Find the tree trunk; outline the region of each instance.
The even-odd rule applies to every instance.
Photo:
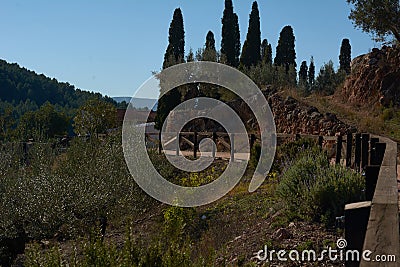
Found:
[[[400,33],[396,30],[392,30],[393,35],[394,35],[398,42],[400,42]]]

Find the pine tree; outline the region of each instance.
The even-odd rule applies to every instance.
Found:
[[[215,42],[214,35],[212,31],[210,31],[207,33],[205,46],[203,53],[202,54],[202,60],[207,61],[217,62],[217,54],[215,46]]]
[[[248,68],[251,66],[257,65],[261,58],[260,52],[261,42],[260,19],[257,1],[254,1],[252,5],[252,10],[249,16],[249,23],[247,35],[246,39],[244,43],[240,60],[242,65]]]
[[[351,70],[351,47],[349,39],[343,39],[342,42],[340,50],[339,60],[340,64],[339,70],[345,71],[347,75],[350,74]]]
[[[365,32],[373,35],[373,39],[377,41],[385,41],[387,37],[392,36],[400,43],[400,30],[399,26],[400,8],[400,0],[347,0],[347,2],[353,6],[349,17],[353,22],[356,27],[361,29]]]
[[[308,81],[308,68],[306,60],[305,62],[304,60],[301,64],[299,72],[299,81],[300,85],[306,85]]]
[[[226,61],[226,65],[227,64],[234,67],[238,67],[239,63],[240,49],[241,46],[240,41],[240,33],[237,14],[233,12],[233,7],[232,0],[225,0],[225,8],[223,13],[222,22],[222,33],[221,48],[221,52]]]
[[[267,39],[264,39],[261,44],[261,59],[264,64],[271,65],[272,63],[272,48],[271,44],[268,43]]]
[[[276,56],[274,60],[274,64],[278,66],[284,66],[286,69],[286,73],[288,73],[290,64],[291,65],[295,67],[293,68],[296,68],[296,61],[295,42],[295,38],[292,27],[290,26],[285,26],[282,30],[280,34],[280,36],[276,50]]]
[[[315,68],[314,61],[313,57],[311,57],[310,62],[310,64],[308,72],[308,82],[310,87],[312,87],[314,85],[315,81]]]
[[[182,63],[184,60],[184,48],[185,44],[184,35],[184,29],[183,18],[182,13],[180,8],[176,8],[173,15],[173,18],[170,24],[169,31],[169,38],[168,36],[169,43],[164,58],[163,69],[178,63]]]

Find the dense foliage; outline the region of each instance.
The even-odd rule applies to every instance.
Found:
[[[271,65],[272,63],[272,48],[271,44],[269,44],[267,39],[264,39],[261,44],[261,59],[263,64],[266,64]]]
[[[169,43],[166,51],[164,56],[164,60],[163,67],[164,69],[175,64],[184,62],[184,45],[185,47],[183,16],[180,8],[176,8],[173,15],[173,18],[170,24],[169,31],[169,35],[168,39]]]
[[[240,33],[238,21],[238,17],[236,13],[234,13],[233,8],[232,0],[225,0],[225,8],[223,12],[222,23],[222,31],[221,50],[221,54],[224,63],[233,67],[239,67],[240,48],[241,50],[240,37]]]
[[[339,69],[346,72],[346,74],[350,74],[351,68],[351,47],[349,39],[346,38],[342,40],[342,42],[340,50],[339,61],[340,65]]]
[[[315,81],[315,84],[313,88],[314,91],[327,95],[329,95],[333,94],[338,87],[344,81],[346,73],[344,70],[341,70],[335,71],[335,69],[332,61],[328,61],[330,62],[324,64],[321,68],[317,77]]]
[[[74,130],[77,135],[86,136],[84,135],[95,136],[99,134],[105,134],[109,130],[117,127],[117,121],[116,116],[117,114],[115,106],[109,103],[102,101],[98,99],[91,99],[79,108],[74,119]]]
[[[60,83],[55,78],[51,79],[41,74],[37,74],[34,72],[21,67],[17,63],[10,64],[3,60],[0,60],[0,101],[11,103],[17,105],[22,102],[23,103],[28,100],[40,107],[42,105],[47,101],[54,105],[67,108],[77,108],[83,104],[87,100],[94,97],[98,98],[102,98],[101,93],[93,93],[74,88],[74,86],[67,83]],[[105,96],[105,100],[109,102],[115,102],[110,98]]]
[[[288,71],[291,65],[292,66],[296,69],[296,61],[295,42],[295,38],[292,27],[288,25],[283,28],[280,34],[277,47],[276,50],[276,55],[274,60],[274,64],[278,66],[284,66],[288,73]]]
[[[335,221],[335,217],[344,215],[344,204],[362,201],[364,196],[363,192],[365,188],[364,180],[361,175],[345,168],[339,165],[330,165],[326,153],[322,151],[317,147],[309,147],[298,154],[298,155],[284,172],[282,179],[277,189],[277,194],[285,204],[287,211],[294,217],[313,220],[324,223],[328,226],[332,226]]]
[[[252,10],[249,16],[249,23],[247,35],[246,39],[243,46],[241,55],[240,62],[243,66],[248,67],[258,64],[261,59],[261,40],[260,19],[258,5],[256,1],[252,5]]]
[[[379,41],[384,40],[389,35],[393,35],[400,43],[400,2],[397,0],[347,0],[347,2],[353,6],[349,17],[354,22],[355,26],[360,28],[365,32],[373,34],[375,39]]]
[[[204,61],[208,61],[215,62],[217,61],[217,53],[215,45],[215,40],[214,35],[212,31],[209,31],[207,34],[206,38],[205,47],[202,57],[203,62]]]

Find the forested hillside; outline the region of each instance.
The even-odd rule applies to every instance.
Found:
[[[97,123],[90,121],[83,121],[78,115],[86,114],[85,117],[91,117],[95,113],[100,113],[101,118],[109,118],[108,121],[116,121],[112,118],[115,114],[114,110],[117,104],[112,98],[97,93],[85,91],[76,88],[68,83],[63,83],[22,67],[15,63],[11,64],[3,60],[0,60],[0,141],[9,140],[26,140],[30,138],[37,140],[46,140],[57,135],[71,135],[75,133],[76,128],[80,128],[85,134],[89,134],[88,127],[103,132],[108,128],[113,128],[113,123],[103,123],[103,120]],[[87,110],[91,104],[90,111]]]
[[[0,60],[0,100],[8,102],[15,105],[29,100],[39,106],[43,104],[47,101],[54,105],[56,105],[67,108],[77,108],[86,102],[90,98],[95,97],[102,98],[101,94],[81,90],[76,88],[68,83],[62,83],[53,78],[54,79],[49,78],[42,74],[38,74],[25,68],[21,67],[15,63],[11,64],[3,60]],[[114,102],[110,97],[104,97],[109,102]]]

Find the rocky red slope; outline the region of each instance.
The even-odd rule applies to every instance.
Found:
[[[342,89],[336,92],[336,96],[348,101],[352,104],[361,105],[368,105],[372,106],[379,104],[387,107],[391,105],[400,106],[400,46],[383,46],[382,49],[374,48],[370,53],[354,58],[351,64],[352,70],[351,74],[346,80]]]

